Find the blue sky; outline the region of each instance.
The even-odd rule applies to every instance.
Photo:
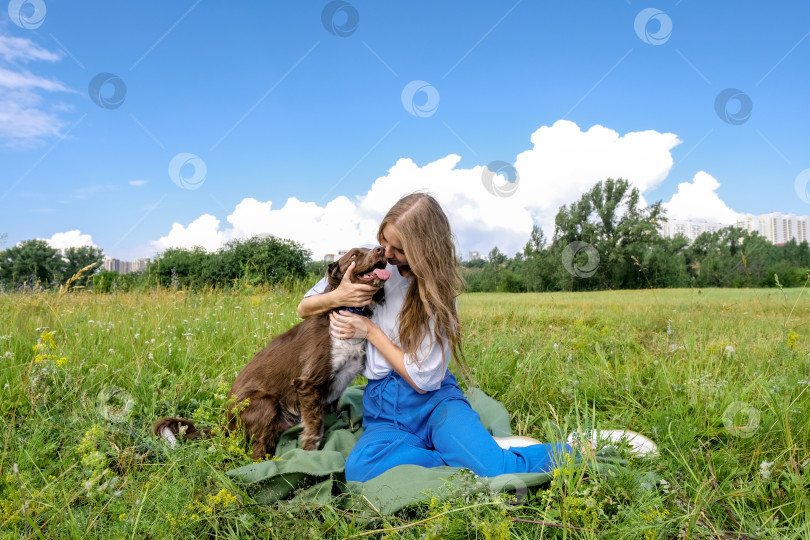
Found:
[[[376,217],[369,194],[376,180],[379,190],[396,191],[392,168],[404,157],[420,168],[454,154],[459,158],[448,170],[470,171],[496,160],[514,163],[521,152],[550,153],[551,148],[532,144],[532,133],[565,119],[585,132],[597,124],[618,134],[675,134],[680,144],[656,143],[672,156],[638,182],[647,201],[668,200],[702,171],[718,181],[700,199],[718,198],[705,212],[752,214],[774,211],[810,214],[810,206],[795,191],[796,176],[810,167],[810,107],[807,102],[810,58],[810,4],[793,0],[779,3],[679,0],[643,3],[636,0],[481,2],[218,2],[199,0],[121,2],[36,0],[13,0],[0,14],[0,230],[8,235],[5,245],[67,232],[103,248],[106,254],[130,260],[171,244],[173,223],[185,229],[205,214],[216,217],[217,225],[197,228],[199,235],[227,240],[250,230],[295,237],[289,228],[227,222],[244,199],[268,203],[278,212],[290,198],[310,204],[312,228],[332,228],[319,211],[340,195],[349,198],[355,235],[366,238]],[[566,193],[551,193],[564,179],[565,162],[559,179],[535,177],[531,168],[521,169],[521,188],[508,204],[524,203],[527,218],[507,230],[459,227],[462,248],[486,249],[501,239],[510,248],[526,242],[532,221],[548,227],[550,211],[540,199],[568,203],[589,184],[573,183]],[[181,152],[196,155],[205,166],[205,178],[191,190],[173,183],[168,164]],[[751,115],[735,124],[722,121],[715,108],[716,97],[727,88],[739,89],[752,105]],[[87,85],[100,73],[114,74],[125,86],[122,103],[105,108],[93,102]],[[412,80],[429,83],[438,106],[418,116],[405,109],[402,92]],[[560,139],[571,148],[570,165],[601,159],[585,143]],[[331,9],[336,34],[347,23],[346,14],[356,14],[359,22],[343,36],[328,32],[322,14]],[[476,182],[461,190],[475,200],[491,196]],[[633,22],[648,7],[655,16],[637,33]],[[416,187],[435,188],[428,175],[416,172]],[[643,144],[623,160],[648,160]],[[493,208],[473,202],[470,211],[492,216]],[[102,98],[115,98],[110,81],[100,87]],[[734,116],[741,102],[732,99],[725,110]],[[197,171],[188,163],[179,172],[188,179]],[[429,96],[423,92],[413,95],[417,109]],[[302,215],[289,206],[287,223]]]

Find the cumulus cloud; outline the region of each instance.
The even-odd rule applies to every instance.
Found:
[[[93,241],[91,235],[87,234],[82,234],[78,229],[54,234],[50,239],[45,239],[49,244],[52,247],[56,249],[66,249],[70,247],[82,247],[84,246],[97,247]]]
[[[377,225],[385,213],[402,195],[415,191],[430,191],[448,212],[460,252],[465,258],[470,250],[486,253],[495,245],[510,255],[522,249],[529,237],[533,224],[540,224],[549,236],[553,230],[554,217],[560,205],[573,202],[596,183],[609,177],[626,179],[642,192],[658,187],[673,166],[671,149],[682,142],[674,134],[649,131],[621,134],[596,124],[585,132],[571,121],[559,121],[551,126],[543,126],[531,135],[532,147],[516,156],[514,163],[520,177],[516,192],[511,197],[496,197],[485,188],[482,177],[486,163],[467,169],[457,167],[461,157],[453,154],[421,166],[406,158],[399,159],[385,175],[375,180],[368,191],[351,199],[341,195],[323,206],[290,197],[282,206],[249,198],[243,199],[226,219],[230,227],[220,229],[220,219],[206,214],[187,225],[174,223],[169,234],[150,244],[150,251],[157,252],[175,246],[190,247],[198,244],[212,251],[230,240],[260,234],[271,234],[299,242],[312,251],[315,259],[356,245],[375,241]]]
[[[54,62],[61,60],[61,55],[39,46],[29,39],[0,34],[0,141],[11,147],[24,147],[32,145],[45,138],[59,136],[66,124],[58,114],[70,108],[62,102],[56,102],[46,104],[40,92],[68,92],[72,91],[59,81],[36,75],[20,65],[31,61]]]
[[[167,235],[150,244],[154,251],[162,251],[170,247],[174,247],[190,249],[199,246],[209,251],[215,251],[225,243],[225,233],[218,231],[220,220],[209,214],[204,214],[186,226],[175,222]]]
[[[701,171],[696,174],[691,182],[679,183],[677,191],[670,200],[662,205],[666,210],[668,218],[675,219],[716,222],[726,224],[733,224],[744,216],[730,208],[721,200],[716,191],[720,187],[720,183],[708,173]]]

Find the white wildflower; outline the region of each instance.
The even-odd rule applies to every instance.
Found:
[[[763,461],[760,465],[760,475],[763,480],[768,480],[771,476],[771,469],[774,464],[774,462]]]
[[[732,345],[727,345],[724,350],[725,355],[728,357],[735,352],[735,350]]]

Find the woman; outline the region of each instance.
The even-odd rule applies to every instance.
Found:
[[[371,319],[342,310],[331,315],[331,332],[334,337],[345,339],[357,335],[367,338],[367,356],[364,374],[369,380],[363,399],[363,433],[346,461],[346,480],[366,481],[397,465],[412,464],[430,467],[446,465],[467,468],[480,476],[494,476],[507,473],[548,471],[554,467],[554,456],[572,451],[568,444],[537,444],[503,450],[481,423],[478,415],[464,397],[448,366],[451,356],[461,361],[461,337],[455,299],[462,286],[452,235],[447,217],[438,202],[426,193],[413,193],[400,199],[385,216],[378,230],[378,241],[384,247],[391,275],[385,284],[385,303],[376,309]],[[344,306],[368,305],[376,289],[368,285],[351,283],[345,279],[337,289],[324,294],[326,284],[324,279],[309,291],[298,307],[299,315],[306,317]]]

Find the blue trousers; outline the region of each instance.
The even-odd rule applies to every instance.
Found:
[[[346,479],[350,481],[367,481],[398,465],[411,464],[427,467],[444,466],[465,467],[481,477],[486,477],[522,472],[546,472],[556,467],[555,462],[565,453],[572,451],[570,446],[564,443],[540,444],[519,448],[501,449],[464,396],[454,376],[449,372],[438,390],[420,394],[392,370],[386,378],[369,381],[363,396],[363,421],[364,431],[348,457],[345,468]]]

